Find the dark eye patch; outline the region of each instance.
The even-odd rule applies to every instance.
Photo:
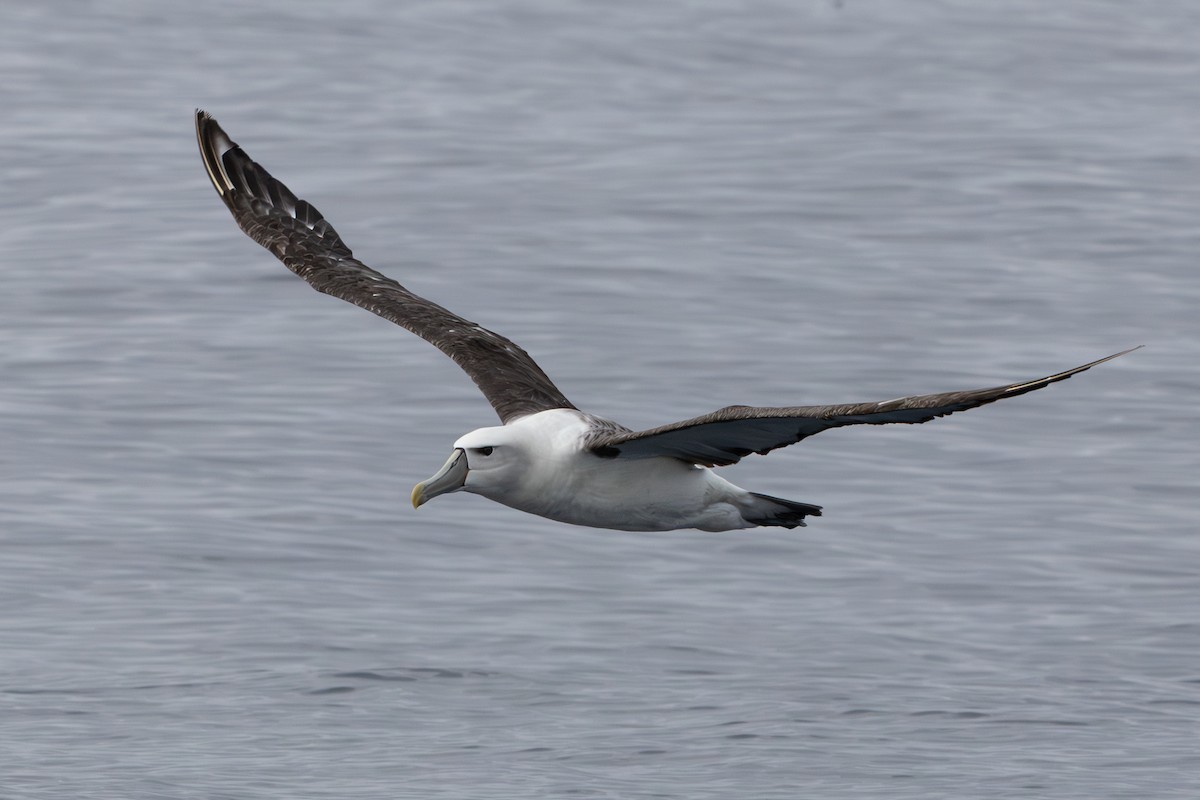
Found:
[[[495,448],[488,446],[486,447],[478,448],[478,452],[484,456],[490,456]]]

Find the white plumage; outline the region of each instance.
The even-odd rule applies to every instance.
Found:
[[[762,504],[755,496],[723,479],[711,470],[669,457],[642,459],[608,459],[595,455],[587,445],[596,428],[589,418],[576,410],[556,409],[535,413],[502,426],[475,430],[456,441],[453,448],[464,451],[469,469],[465,482],[449,491],[465,490],[528,513],[574,524],[633,531],[658,531],[686,528],[721,531],[755,526],[740,513]],[[429,496],[417,497],[418,502],[425,502]]]

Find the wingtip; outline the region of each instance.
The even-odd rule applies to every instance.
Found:
[[[1001,396],[1014,396],[1045,387],[1053,383],[1065,380],[1101,364],[1105,363],[1143,348],[1145,345],[1138,345],[1074,368],[1036,380],[1005,387]]]
[[[215,123],[215,119],[204,109],[198,107],[194,109],[194,121],[198,137],[207,123]]]
[[[206,170],[217,193],[224,198],[234,187],[226,173],[220,160],[225,152],[236,147],[211,114],[200,108],[195,108],[195,126],[198,145]]]
[[[1126,349],[1088,364],[1087,367],[1095,366],[1131,353],[1137,350],[1143,349],[1146,345],[1139,344],[1139,345]]]

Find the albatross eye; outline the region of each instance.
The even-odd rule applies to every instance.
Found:
[[[490,456],[492,453],[494,448],[490,446],[478,448],[477,452],[484,456]]]

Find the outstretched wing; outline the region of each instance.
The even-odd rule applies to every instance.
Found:
[[[410,292],[405,287],[360,262],[316,208],[296,196],[245,153],[206,112],[196,110],[196,129],[199,147],[209,178],[241,229],[319,291],[356,304],[415,333],[448,355],[471,377],[504,422],[547,409],[574,407],[524,350],[511,341]]]
[[[992,388],[907,397],[887,401],[836,405],[775,408],[732,406],[692,419],[640,432],[608,432],[587,442],[591,451],[603,457],[638,458],[671,457],[707,466],[729,465],[752,453],[765,454],[831,428],[859,424],[922,423],[932,419],[1040,389],[1139,348],[1135,347],[1085,365],[1036,380]]]

